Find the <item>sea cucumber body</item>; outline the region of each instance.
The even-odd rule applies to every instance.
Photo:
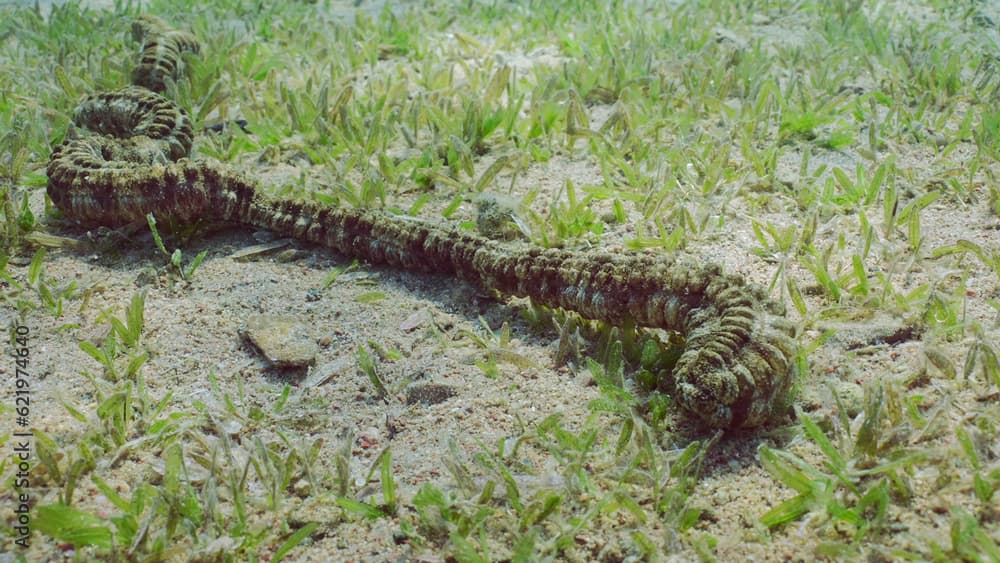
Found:
[[[183,53],[187,52],[197,54],[200,50],[200,45],[196,38],[190,33],[173,29],[161,19],[151,15],[140,15],[133,21],[132,31],[134,39],[142,42],[142,52],[139,62],[133,71],[132,78],[133,84],[144,87],[155,92],[164,92],[169,82],[177,80]]]
[[[74,124],[90,136],[67,135],[67,140],[54,150],[47,168],[49,197],[67,218],[83,225],[115,226],[143,220],[151,212],[159,220],[182,224],[203,220],[236,222],[321,244],[345,255],[416,271],[448,273],[487,290],[533,299],[537,304],[574,311],[585,317],[619,325],[629,319],[637,325],[675,331],[685,338],[685,348],[673,372],[676,403],[706,426],[717,428],[761,425],[786,408],[795,373],[796,346],[782,306],[739,276],[723,273],[718,266],[702,264],[687,256],[640,253],[583,252],[540,248],[520,242],[507,243],[427,221],[367,210],[331,207],[267,196],[251,179],[218,162],[188,159],[193,133],[190,117],[171,101],[147,88],[161,87],[176,68],[181,52],[198,49],[193,37],[168,30],[158,19],[137,20],[135,33],[145,41],[141,67],[156,79],[146,87],[136,86],[88,97],[76,108]]]

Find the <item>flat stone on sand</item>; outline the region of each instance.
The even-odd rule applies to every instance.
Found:
[[[294,368],[307,366],[315,363],[318,347],[315,341],[309,337],[307,328],[298,318],[287,316],[257,315],[249,318],[241,334],[255,346],[269,362],[280,368]]]

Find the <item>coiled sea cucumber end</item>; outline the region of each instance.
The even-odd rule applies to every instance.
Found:
[[[750,334],[732,354],[719,355],[720,347],[704,345],[711,342],[711,333],[699,336],[700,346],[685,351],[678,361],[676,369],[676,400],[679,406],[702,425],[714,429],[755,427],[776,419],[786,412],[792,400],[792,388],[796,378],[796,358],[798,350],[784,319],[761,312]],[[717,331],[719,335],[725,335],[725,331]]]

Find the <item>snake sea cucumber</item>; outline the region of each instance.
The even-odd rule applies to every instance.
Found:
[[[188,52],[196,54],[200,51],[200,45],[196,37],[188,32],[173,29],[161,19],[150,15],[140,15],[132,23],[132,35],[135,40],[142,42],[142,53],[139,62],[133,71],[132,80],[134,84],[144,87],[155,92],[164,92],[168,81],[176,81],[183,53]]]
[[[791,323],[784,318],[784,308],[738,275],[723,274],[719,266],[702,264],[686,255],[624,254],[547,249],[523,243],[506,243],[454,228],[368,210],[339,208],[270,197],[252,180],[219,162],[187,159],[193,129],[186,112],[162,96],[135,86],[86,98],[74,114],[74,125],[94,133],[84,138],[69,138],[54,150],[47,168],[49,197],[66,218],[84,225],[116,226],[142,220],[150,211],[162,220],[186,223],[204,219],[240,223],[323,245],[342,254],[410,270],[451,274],[484,289],[532,299],[537,304],[575,311],[585,317],[618,325],[630,319],[637,325],[682,333],[686,344],[673,372],[676,404],[706,426],[716,428],[757,426],[776,416],[787,404],[795,373],[796,346]],[[165,49],[171,58],[179,56],[179,49]],[[171,68],[167,63],[156,63],[155,68]]]

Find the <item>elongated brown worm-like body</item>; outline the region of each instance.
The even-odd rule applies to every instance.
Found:
[[[786,407],[795,372],[796,345],[782,306],[739,276],[723,274],[719,266],[703,264],[686,255],[618,254],[541,248],[523,243],[506,243],[431,222],[369,210],[338,208],[268,196],[254,181],[218,162],[187,159],[193,136],[190,117],[176,104],[144,87],[134,86],[84,99],[73,116],[75,125],[92,132],[91,136],[69,139],[54,150],[48,166],[48,196],[67,218],[85,225],[115,226],[144,219],[147,213],[182,224],[205,219],[239,223],[318,243],[345,255],[417,271],[448,273],[484,289],[532,299],[535,303],[574,311],[585,317],[619,325],[629,319],[638,325],[680,332],[686,346],[674,369],[676,403],[710,428],[761,425]],[[176,67],[176,59],[184,49],[179,39],[176,48],[162,48],[155,55],[172,61],[146,60],[150,45],[143,48],[143,65],[157,71],[143,72],[148,77]],[[144,23],[147,35],[167,37],[171,31]]]

